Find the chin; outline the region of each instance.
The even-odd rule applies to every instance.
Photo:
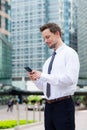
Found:
[[[53,46],[49,46],[50,49],[53,49]]]
[[[52,49],[54,48],[50,46],[49,48]]]

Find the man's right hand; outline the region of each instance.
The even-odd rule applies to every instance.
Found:
[[[33,70],[32,72],[28,72],[29,78],[32,80],[36,80],[40,78],[41,74],[41,73],[42,72],[38,71]]]

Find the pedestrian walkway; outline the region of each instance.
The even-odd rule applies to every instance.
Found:
[[[79,111],[77,110],[75,115],[76,117],[76,130],[87,130],[87,110],[83,110]]]
[[[37,123],[29,125],[19,127],[15,127],[15,129],[13,130],[44,130],[44,123],[42,122],[38,122],[40,123]]]
[[[87,130],[87,110],[84,110],[80,111],[76,111],[76,115],[75,113],[76,119],[76,130]],[[21,130],[44,130],[44,124],[45,123],[41,122],[36,124],[29,126],[31,125],[28,125],[24,127],[21,128]],[[19,130],[20,130],[20,129],[19,128]]]
[[[7,113],[7,110],[8,106],[4,105],[6,106],[0,106],[0,120],[8,120],[6,119],[11,120],[9,119],[14,120],[22,119],[26,120],[26,119],[30,120],[43,121],[44,113],[43,111],[39,112],[41,111],[34,111],[36,112],[32,111],[28,110],[30,111],[26,111],[26,104],[20,104],[18,108],[15,104],[13,107],[13,111],[8,111]]]
[[[39,122],[31,124],[27,124],[23,126],[18,126],[14,128],[10,129],[6,129],[9,130],[44,130],[44,114],[43,110],[40,114],[39,112],[33,113],[32,111],[28,111],[28,119],[33,119],[33,116],[36,115],[35,119]],[[87,110],[79,110],[81,111],[76,110],[75,114],[76,118],[76,130],[87,130]],[[2,109],[0,109],[0,120],[13,119],[17,119],[17,110],[16,106],[14,106],[13,111],[14,112],[7,112],[7,106],[6,106]],[[20,111],[19,116],[20,114],[20,119],[26,119],[26,114],[25,105],[20,105],[19,108]],[[41,121],[39,121],[39,117],[41,114]]]

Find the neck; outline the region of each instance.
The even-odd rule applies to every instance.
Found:
[[[55,46],[54,51],[56,51],[59,47],[63,45],[63,41],[61,39],[59,42],[58,40],[56,47]]]

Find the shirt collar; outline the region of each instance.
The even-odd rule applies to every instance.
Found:
[[[65,48],[66,44],[64,42],[56,51],[56,53],[58,53]]]

